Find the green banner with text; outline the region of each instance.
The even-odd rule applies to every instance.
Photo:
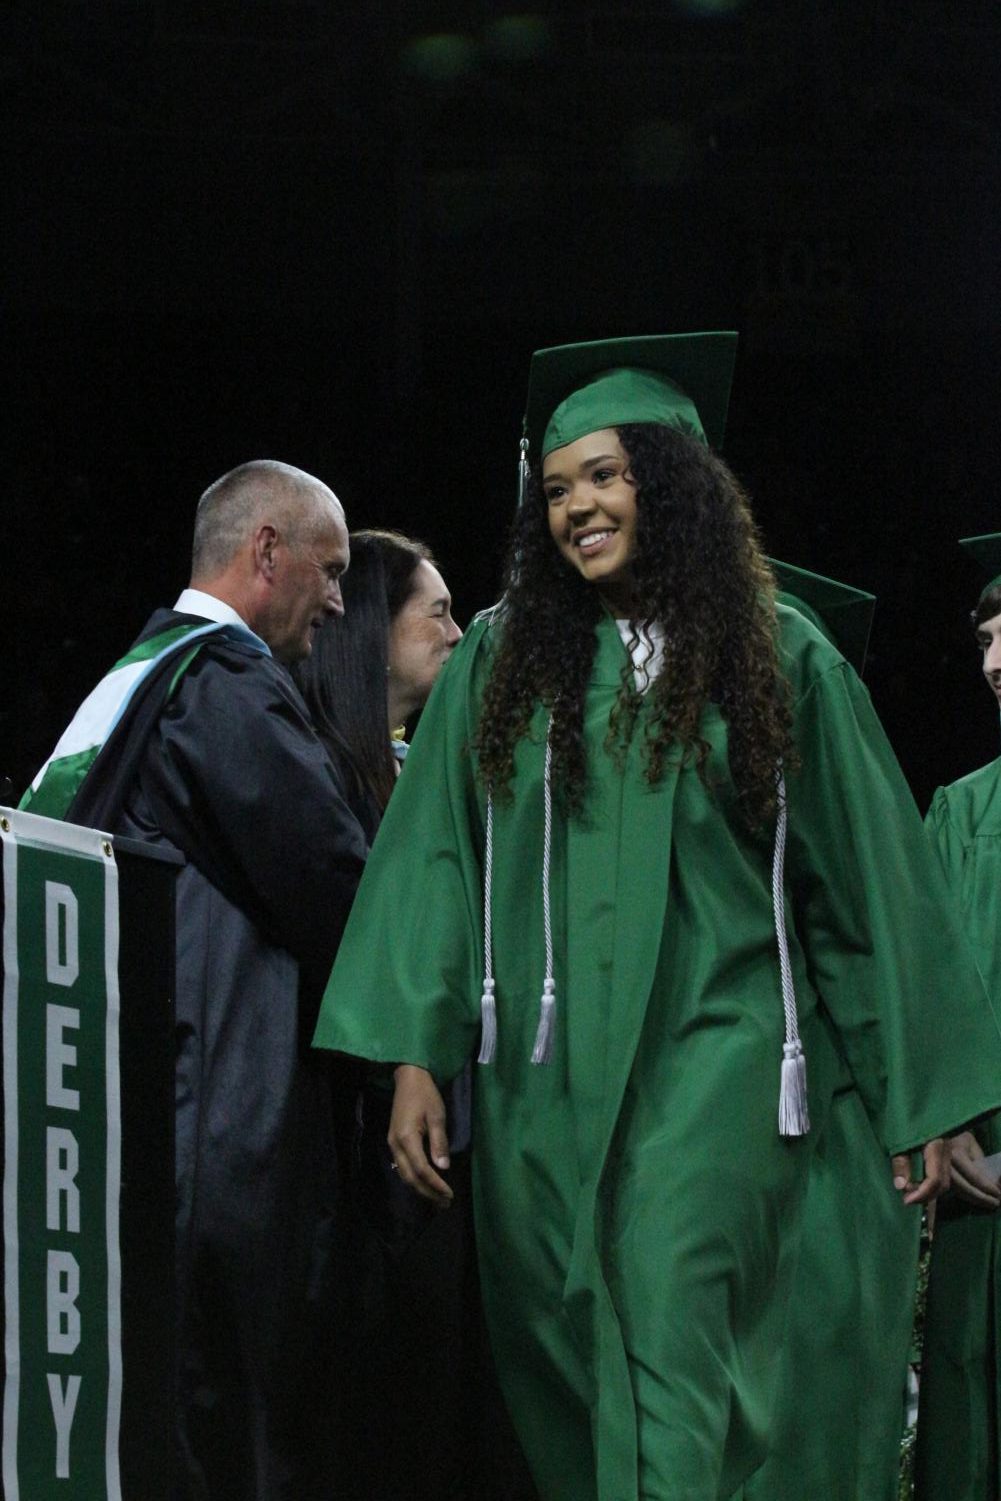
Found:
[[[4,926],[3,931],[4,1310],[3,1491],[5,1501],[120,1500],[118,1441],[121,1406],[121,1275],[119,1250],[120,1128],[118,1037],[118,883],[112,844],[98,833],[14,812],[0,818],[3,853]]]

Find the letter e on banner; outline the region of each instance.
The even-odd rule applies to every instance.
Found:
[[[50,1004],[46,1005],[46,1106],[78,1111],[80,1107],[79,1091],[68,1087],[64,1083],[64,1069],[76,1067],[77,1062],[77,1048],[64,1041],[64,1031],[80,1029],[80,1013],[78,1009]]]
[[[75,983],[79,973],[78,904],[74,892],[67,885],[46,880],[45,887],[46,972],[49,983],[69,987]]]

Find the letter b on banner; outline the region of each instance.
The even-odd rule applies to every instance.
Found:
[[[47,1264],[47,1314],[48,1350],[50,1354],[69,1355],[75,1352],[80,1343],[81,1321],[77,1302],[80,1291],[80,1270],[76,1258],[69,1252],[49,1249]]]

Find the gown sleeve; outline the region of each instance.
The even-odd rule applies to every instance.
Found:
[[[469,743],[475,727],[475,686],[483,653],[485,625],[474,623],[443,669],[427,705],[374,845],[322,1004],[314,1044],[379,1061],[414,1063],[447,1080],[458,1074],[477,1044],[483,971],[483,922],[482,861],[484,822],[475,784]]]
[[[947,884],[953,893],[958,893],[961,887],[962,871],[965,855],[965,845],[950,816],[949,801],[945,787],[939,787],[936,792],[925,819],[925,827],[933,846],[937,851]]]
[[[207,648],[186,674],[176,695],[161,716],[141,769],[142,786],[159,826],[236,906],[246,912],[270,941],[289,950],[314,974],[321,961],[326,975],[366,860],[367,842],[358,821],[346,803],[329,760],[293,684],[272,660],[228,648]]]
[[[1001,1035],[913,799],[865,690],[850,667],[842,661],[816,678],[797,702],[795,713],[800,766],[789,778],[789,874],[796,930],[803,945],[811,981],[829,1015],[873,1126],[889,1153],[908,1151],[995,1108],[1001,1098]]]

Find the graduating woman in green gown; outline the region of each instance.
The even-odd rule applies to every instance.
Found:
[[[952,1192],[938,1207],[932,1251],[920,1390],[916,1463],[916,1492],[921,1501],[989,1501],[1001,1494],[1001,1401],[998,1367],[1001,1328],[1001,1229],[997,1165],[989,1170],[982,1159],[1001,1151],[1001,1115],[992,1115],[955,1143]],[[993,1003],[1001,999],[1001,758],[936,791],[926,823],[960,907],[963,922]],[[983,657],[983,673],[996,702],[1001,703],[1001,576],[993,576],[981,595],[970,619]],[[1001,534],[963,540],[991,576],[1001,568]]]
[[[316,1042],[399,1065],[390,1141],[400,1175],[424,1194],[447,1201],[447,1147],[437,1086],[475,1055],[474,1198],[484,1303],[502,1386],[544,1501],[713,1501],[733,1495],[766,1453],[812,1142],[846,1066],[888,1154],[927,1145],[921,1182],[898,1160],[906,1201],[932,1196],[949,1175],[943,1135],[1001,1100],[1001,1038],[970,973],[913,803],[863,690],[843,658],[799,612],[780,606],[738,483],[707,445],[722,435],[735,338],[698,335],[564,347],[534,356],[524,445],[537,461],[518,514],[502,604],[475,621],[440,676],[385,820],[324,1001]]]

